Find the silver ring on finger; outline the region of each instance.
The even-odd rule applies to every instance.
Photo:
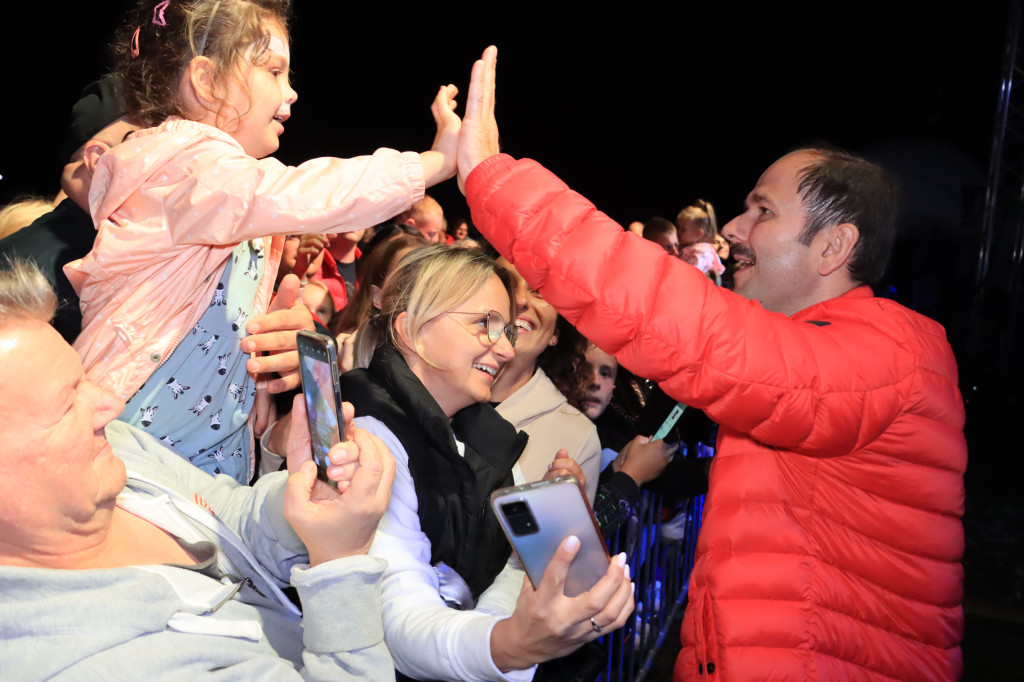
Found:
[[[597,623],[593,617],[591,617],[590,620],[593,631],[597,633],[601,633],[604,629]]]

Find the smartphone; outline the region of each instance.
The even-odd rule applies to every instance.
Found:
[[[676,404],[651,438],[651,440],[662,440],[666,438],[675,426],[677,422],[684,412],[687,406],[677,402]]]
[[[571,564],[564,588],[565,596],[574,597],[591,589],[606,572],[610,561],[602,535],[590,505],[576,478],[572,476],[562,476],[551,479],[497,490],[491,495],[491,504],[504,531],[520,560],[535,589],[542,580],[546,567],[565,538],[573,534],[580,539],[581,548]]]
[[[680,431],[676,426],[686,407],[666,394],[656,384],[649,392],[645,406],[639,416],[635,425],[635,433],[639,435],[652,435],[652,440],[662,439],[670,443],[679,443],[682,439]]]
[[[341,442],[341,395],[338,371],[337,346],[334,337],[306,331],[298,331],[297,337],[300,371],[307,413],[313,459],[317,467],[318,478],[335,487],[336,483],[328,479],[326,472],[329,461],[328,454],[332,446]]]

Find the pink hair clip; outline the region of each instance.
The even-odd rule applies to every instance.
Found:
[[[134,32],[131,38],[130,45],[130,55],[132,59],[138,58],[140,54],[139,38],[141,27],[137,27]]]
[[[164,16],[164,10],[168,7],[170,0],[162,0],[154,9],[152,23],[161,26],[166,26],[166,20]]]

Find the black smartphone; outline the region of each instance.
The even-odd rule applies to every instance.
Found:
[[[652,436],[652,440],[662,439],[670,443],[678,443],[682,438],[676,423],[686,410],[686,406],[667,395],[660,388],[655,385],[648,395],[646,405],[637,420],[635,430],[638,435]]]
[[[572,476],[562,476],[551,479],[497,490],[492,494],[491,503],[501,525],[535,588],[539,585],[549,562],[566,537],[574,535],[581,540],[581,548],[571,564],[564,586],[565,596],[574,597],[591,589],[606,572],[610,561],[596,518],[576,478]]]
[[[307,413],[313,459],[317,466],[318,478],[336,487],[336,483],[328,479],[326,472],[329,461],[328,454],[332,446],[341,442],[341,395],[338,371],[337,346],[334,337],[306,331],[298,331],[297,338],[300,370]]]

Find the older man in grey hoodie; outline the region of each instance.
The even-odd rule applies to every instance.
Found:
[[[333,448],[328,476],[340,483],[341,492],[319,481],[310,454],[304,410],[297,400],[288,450],[290,471],[268,475],[250,489],[224,476],[210,477],[167,450],[154,437],[114,420],[123,403],[84,378],[78,356],[49,324],[56,299],[40,273],[32,267],[19,264],[0,274],[0,468],[0,613],[0,669],[6,679],[196,679],[215,671],[226,679],[392,679],[394,667],[383,641],[379,587],[384,562],[365,555],[387,503],[395,464],[380,441],[356,429],[351,441]],[[301,615],[281,590],[289,584],[297,588],[304,610]]]

